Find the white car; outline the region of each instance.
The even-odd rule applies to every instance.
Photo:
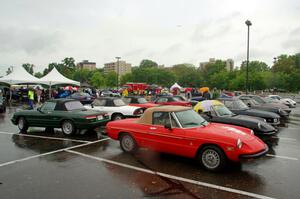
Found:
[[[83,106],[87,109],[97,110],[100,111],[107,112],[111,120],[118,120],[126,118],[140,117],[143,113],[143,109],[139,107],[127,105],[121,98],[107,97],[101,97],[97,99],[96,99],[89,105],[87,105]]]
[[[273,99],[276,100],[277,100],[283,104],[289,106],[287,107],[292,108],[296,107],[296,105],[297,103],[293,100],[289,98],[283,98],[278,95],[269,95],[268,97]]]

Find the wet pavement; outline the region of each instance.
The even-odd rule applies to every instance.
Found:
[[[119,143],[104,136],[97,132],[89,132],[70,137],[64,137],[58,128],[54,133],[44,132],[44,128],[30,128],[28,134],[19,134],[17,127],[10,122],[11,115],[16,111],[16,107],[8,108],[5,114],[0,115],[0,197],[4,199],[29,198],[33,199],[38,198],[150,198],[277,198],[299,198],[300,192],[299,186],[300,178],[300,106],[292,110],[292,114],[287,124],[279,129],[279,133],[271,138],[264,140],[269,146],[270,150],[267,156],[253,161],[245,162],[241,165],[235,165],[225,171],[218,173],[209,172],[199,167],[195,160],[167,154],[158,153],[145,149],[141,149],[134,155],[123,153],[119,147]]]

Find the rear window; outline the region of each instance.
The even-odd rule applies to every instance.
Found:
[[[65,106],[68,111],[75,110],[80,110],[84,109],[83,104],[82,106],[81,102],[77,101],[69,101],[71,102],[67,102],[66,101]]]

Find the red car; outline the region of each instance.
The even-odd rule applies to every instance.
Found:
[[[156,98],[154,101],[155,104],[164,105],[169,105],[182,106],[186,106],[190,107],[192,106],[191,102],[184,100],[184,97],[180,96],[163,96]]]
[[[208,170],[215,171],[223,169],[229,161],[239,162],[241,159],[256,158],[265,155],[268,151],[268,146],[262,141],[254,135],[252,130],[246,128],[223,124],[213,123],[209,123],[193,110],[187,107],[177,106],[158,106],[146,110],[140,119],[128,119],[117,121],[109,122],[106,127],[106,131],[109,137],[120,141],[121,149],[126,152],[133,152],[139,147],[143,147],[152,149],[161,152],[169,153],[192,158],[197,158],[201,165]]]
[[[129,97],[125,97],[124,96],[123,101],[126,103],[131,106],[134,106],[143,108],[145,111],[145,109],[153,107],[158,106],[158,105],[151,102],[148,102],[144,97],[140,96],[127,96]]]

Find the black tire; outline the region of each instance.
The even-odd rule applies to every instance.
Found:
[[[198,154],[198,160],[201,165],[202,166],[206,169],[210,171],[220,171],[224,169],[226,167],[227,163],[227,159],[224,153],[219,147],[212,145],[208,146],[206,146],[203,148],[201,150]]]
[[[138,148],[135,140],[130,134],[126,133],[125,133],[121,135],[119,141],[120,139],[120,146],[123,151],[129,153],[134,153],[137,149]]]
[[[124,116],[121,114],[113,114],[111,119],[112,121],[124,119]]]
[[[64,135],[68,136],[72,135],[76,132],[76,128],[74,124],[71,120],[64,120],[61,125],[62,133],[63,131]]]
[[[18,120],[18,121],[17,125],[20,131],[20,132],[25,133],[27,131],[28,127],[27,121],[26,121],[24,117],[20,117]]]

